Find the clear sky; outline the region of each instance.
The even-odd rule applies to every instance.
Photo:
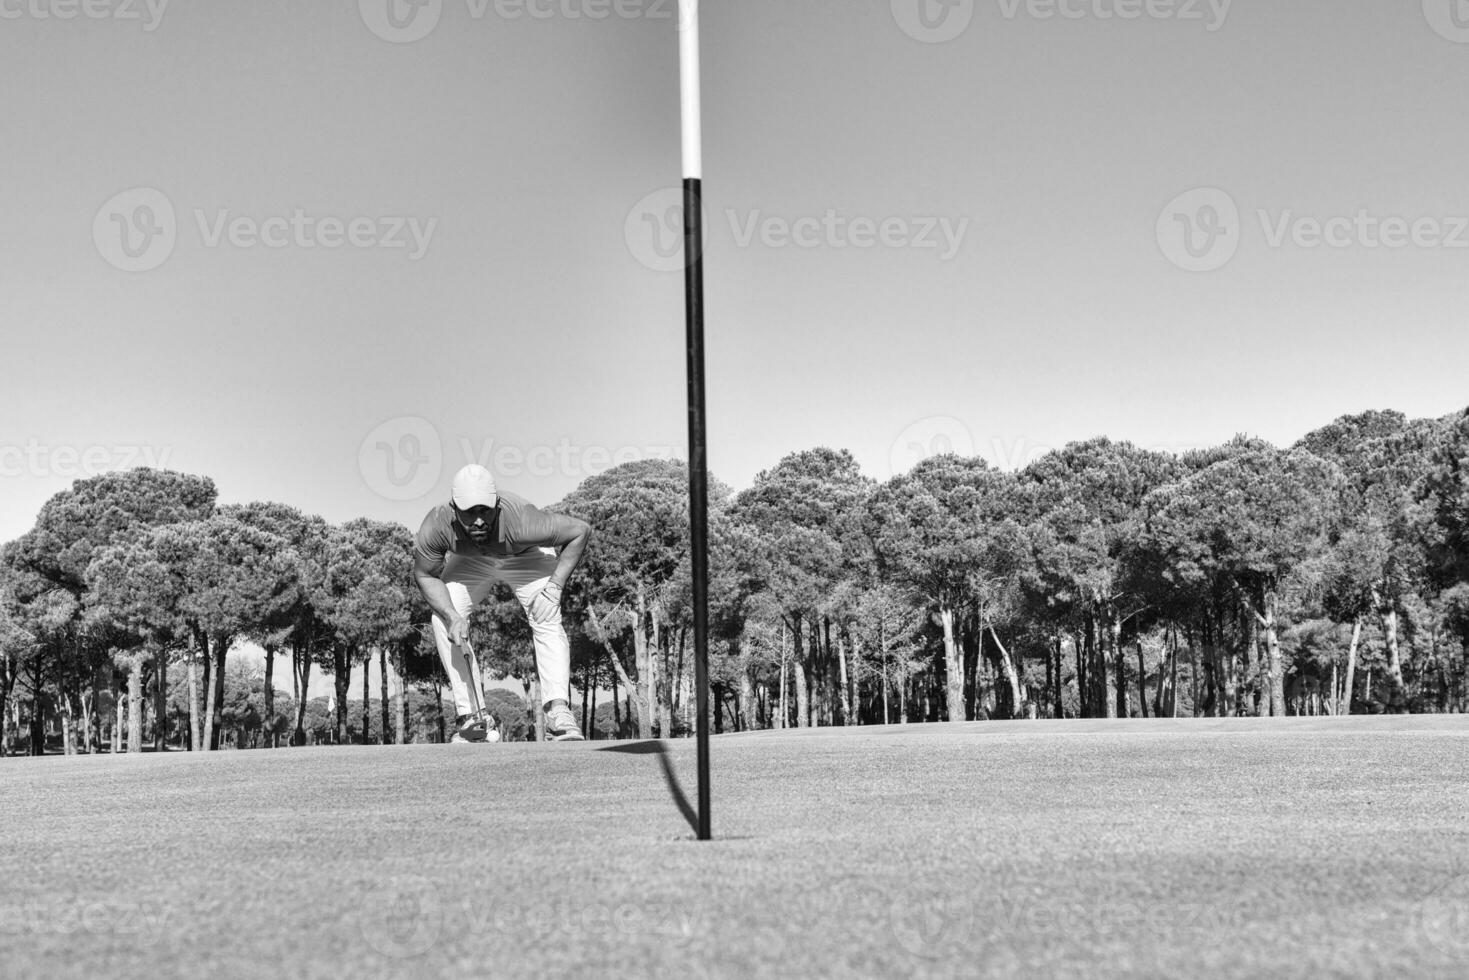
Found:
[[[1011,467],[1050,447],[1100,434],[1167,449],[1212,444],[1244,431],[1284,444],[1341,414],[1379,407],[1432,416],[1469,406],[1469,188],[1463,98],[1469,87],[1469,10],[1437,0],[703,0],[711,469],[737,489],[789,452],[822,444],[848,448],[877,479],[947,446]],[[337,521],[365,515],[415,525],[460,464],[489,450],[504,487],[548,503],[614,460],[679,452],[685,447],[682,281],[654,236],[680,174],[674,0],[318,0],[311,2],[0,0],[0,312],[8,368],[0,400],[0,541],[25,532],[42,502],[79,475],[144,461],[214,477],[224,502],[276,499]]]

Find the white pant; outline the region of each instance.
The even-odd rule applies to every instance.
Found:
[[[570,647],[559,609],[547,620],[537,622],[529,613],[529,605],[543,589],[558,563],[555,554],[547,549],[539,549],[526,555],[500,558],[449,554],[441,578],[457,611],[467,618],[474,606],[486,599],[499,582],[512,588],[526,612],[533,636],[542,701],[570,700]],[[472,694],[483,690],[478,668],[466,649],[449,643],[447,625],[436,613],[432,618],[432,628],[439,653],[449,679],[458,715],[468,714],[480,707]]]

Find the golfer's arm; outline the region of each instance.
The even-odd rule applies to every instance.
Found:
[[[580,561],[591,533],[590,524],[575,518],[563,517],[559,519],[572,525],[575,536],[560,550],[558,564],[551,577],[551,583],[564,588]]]
[[[433,568],[420,559],[415,559],[414,573],[417,584],[426,601],[434,613],[440,617],[446,625],[451,625],[460,615],[454,607],[446,587]]]

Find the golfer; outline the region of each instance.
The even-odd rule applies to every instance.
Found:
[[[498,492],[492,474],[482,465],[469,465],[460,470],[453,480],[451,501],[430,510],[416,536],[414,577],[433,613],[432,629],[456,704],[456,742],[485,742],[496,721],[485,711],[479,669],[468,643],[468,617],[473,607],[488,597],[497,583],[508,584],[524,607],[532,632],[548,737],[561,742],[583,738],[570,707],[570,644],[561,619],[561,593],[581,557],[591,531],[583,520],[542,511],[515,494]]]

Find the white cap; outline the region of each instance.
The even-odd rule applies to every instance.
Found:
[[[452,501],[461,510],[469,510],[478,506],[495,507],[498,498],[495,482],[489,470],[479,464],[470,464],[460,469],[453,480],[452,491]]]

